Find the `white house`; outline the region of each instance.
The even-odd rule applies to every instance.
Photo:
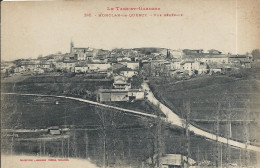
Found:
[[[138,70],[139,68],[139,62],[127,62],[127,65],[126,63],[127,68],[129,68],[133,70]]]
[[[190,75],[194,73],[199,74],[206,73],[208,71],[207,64],[208,63],[196,61],[190,60],[185,60],[187,61],[183,61],[180,65],[180,70],[184,71],[188,71]]]
[[[128,83],[127,81],[127,77],[120,75],[114,77],[114,81],[113,85],[115,89],[125,90],[129,90],[131,87],[131,83]]]
[[[198,70],[199,68],[199,62],[198,61],[186,60],[188,61],[184,61],[180,64],[181,68],[180,69],[184,71],[185,70],[189,71]]]
[[[181,60],[177,60],[170,63],[170,65],[172,70],[175,69],[181,69]]]

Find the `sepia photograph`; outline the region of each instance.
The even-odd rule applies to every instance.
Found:
[[[260,168],[260,18],[260,0],[107,0],[93,0],[13,1],[1,1],[1,167],[6,168]]]

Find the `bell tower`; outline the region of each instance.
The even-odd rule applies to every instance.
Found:
[[[71,39],[70,48],[70,53],[72,53],[72,52],[74,45],[73,41]]]

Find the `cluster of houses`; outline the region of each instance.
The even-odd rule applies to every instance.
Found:
[[[192,50],[187,49],[180,51],[175,51],[175,53],[169,52],[168,49],[164,59],[154,59],[142,60],[142,66],[144,67],[145,73],[154,76],[173,76],[185,73],[190,75],[195,74],[204,74],[223,73],[230,70],[234,69],[247,68],[251,68],[252,59],[252,55],[239,55],[223,54],[217,50],[210,50],[206,53],[203,52],[203,50]]]
[[[132,101],[142,99],[145,97],[145,92],[139,88],[132,88],[131,83],[133,76],[137,76],[141,73],[143,77],[152,76],[169,76],[181,77],[184,75],[224,73],[233,69],[247,68],[251,68],[252,59],[252,55],[240,55],[224,54],[217,50],[212,49],[205,53],[202,49],[196,50],[185,49],[183,50],[175,50],[151,48],[125,49],[114,49],[110,51],[108,50],[96,49],[88,47],[75,47],[72,41],[70,47],[70,52],[63,54],[59,53],[37,58],[38,59],[21,59],[10,62],[1,62],[1,74],[5,73],[9,76],[16,74],[26,74],[31,73],[36,74],[42,74],[50,72],[58,72],[62,73],[69,72],[79,74],[100,74],[114,80],[113,88],[109,89],[99,89],[97,92],[97,101],[101,102],[116,101]]]
[[[71,42],[70,49],[70,53],[63,54],[59,53],[37,58],[38,59],[21,59],[10,62],[5,62],[1,63],[1,73],[8,73],[9,75],[16,74],[21,74],[29,72],[36,74],[40,74],[48,72],[62,72],[85,73],[101,73],[106,74],[109,76],[114,76],[114,72],[118,69],[125,67],[129,69],[119,73],[128,78],[140,73],[145,76],[176,76],[184,74],[194,75],[195,74],[204,74],[221,73],[232,69],[247,68],[251,68],[252,58],[251,54],[243,55],[238,55],[226,54],[214,49],[205,52],[201,49],[197,50],[183,49],[185,50],[174,50],[151,48],[125,49],[114,49],[110,51],[108,50],[96,49],[88,47],[74,47],[73,41]]]

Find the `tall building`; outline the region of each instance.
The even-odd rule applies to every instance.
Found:
[[[71,41],[70,46],[70,53],[72,53],[74,45],[73,41]]]

